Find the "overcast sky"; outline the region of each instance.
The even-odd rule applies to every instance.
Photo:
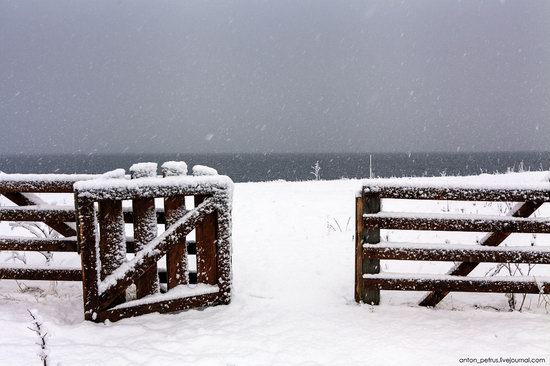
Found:
[[[550,150],[550,0],[467,1],[441,0],[388,1],[252,0],[224,1],[0,0],[0,153],[153,152],[322,152],[368,151],[373,152]]]

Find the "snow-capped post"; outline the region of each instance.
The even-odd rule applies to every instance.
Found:
[[[365,214],[371,214],[380,212],[381,205],[380,196],[377,191],[368,190],[368,188],[363,188],[362,203],[362,212],[361,217]],[[380,243],[380,226],[364,228],[364,223],[363,221],[362,238],[362,243],[372,244],[376,244]],[[363,295],[362,299],[365,304],[378,305],[380,301],[380,289],[376,287],[368,287],[362,286]],[[366,258],[361,254],[362,261],[362,274],[376,274],[380,273],[380,259],[374,259]],[[361,243],[361,252],[362,254],[362,245]]]
[[[106,200],[98,202],[98,219],[100,232],[99,239],[101,270],[100,277],[102,280],[109,275],[123,263],[126,259],[125,224],[124,220],[121,200]],[[125,301],[125,295],[122,294],[114,300],[113,305],[121,303]]]
[[[188,262],[188,256],[185,236],[178,236],[172,246],[167,252],[166,256],[167,270],[167,287],[170,289],[176,286],[189,283]],[[186,213],[185,200],[185,195],[167,197],[164,199],[165,221],[165,227],[167,228],[172,225]],[[184,162],[169,161],[162,164],[162,172],[164,177],[179,176],[183,176],[187,175],[187,164]]]
[[[157,236],[157,221],[155,203],[155,198],[134,198],[132,202],[135,251],[139,251],[147,244]],[[136,282],[136,297],[141,298],[145,296],[155,294],[159,292],[159,281],[156,264],[153,264]],[[156,177],[157,173],[157,163],[139,163],[131,166],[130,169],[132,179],[136,179],[152,177]]]
[[[218,280],[217,267],[217,248],[216,244],[217,236],[217,226],[218,222],[217,213],[213,212],[205,217],[203,221],[196,226],[197,274],[197,283],[216,284]],[[207,166],[195,165],[193,168],[193,175],[198,176],[209,176],[218,174],[216,170]],[[208,198],[213,197],[209,195],[194,195],[194,202],[195,208]]]

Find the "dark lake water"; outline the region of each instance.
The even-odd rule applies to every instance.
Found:
[[[191,166],[197,164],[206,165],[216,168],[220,174],[227,174],[236,182],[281,180],[296,181],[313,179],[312,166],[319,162],[321,179],[364,178],[369,176],[369,153],[321,153],[317,154],[132,154],[116,155],[102,154],[80,155],[0,155],[0,170],[9,173],[99,173],[118,168],[128,169],[130,165],[136,162],[162,162],[170,160],[185,160]],[[499,152],[497,153],[414,153],[372,154],[372,166],[373,176],[382,177],[460,175],[501,172],[509,170],[550,170],[550,152]]]

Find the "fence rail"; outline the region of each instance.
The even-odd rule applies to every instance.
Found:
[[[424,185],[371,184],[367,184],[362,189],[361,195],[356,198],[356,261],[355,298],[357,302],[380,304],[380,290],[430,291],[419,304],[425,306],[435,306],[451,291],[461,292],[550,293],[550,279],[530,276],[467,277],[481,262],[510,263],[550,264],[550,247],[498,247],[511,233],[550,233],[550,219],[529,217],[544,203],[550,201],[550,183],[534,184],[518,188],[506,186],[488,188],[470,185],[449,187]],[[505,216],[498,216],[455,214],[396,213],[381,212],[381,199],[446,200],[473,201],[520,202]],[[380,229],[474,232],[484,232],[488,233],[478,245],[434,244],[388,242],[381,242]],[[458,262],[446,275],[430,275],[395,273],[380,273],[380,260],[449,261]]]
[[[0,237],[0,251],[76,253],[80,255],[81,268],[65,268],[52,266],[0,265],[0,279],[60,281],[83,281],[85,319],[96,321],[110,320],[157,311],[162,312],[229,303],[231,291],[231,252],[230,247],[231,199],[232,181],[225,176],[186,176],[187,166],[182,162],[164,163],[162,170],[163,176],[157,176],[157,165],[153,163],[135,164],[131,169],[131,180],[122,169],[101,175],[68,175],[0,174],[0,193],[15,205],[0,207],[0,221],[44,223],[57,233],[52,237],[34,237],[6,236]],[[44,196],[53,193],[73,193],[76,205],[61,206],[49,205],[43,200]],[[194,201],[195,207],[186,208],[186,197]],[[185,238],[192,231],[196,231],[196,241]],[[166,266],[156,264],[162,256],[166,256]],[[157,229],[159,225],[165,225],[165,232],[159,235]],[[127,291],[133,283],[136,287],[135,294]],[[131,206],[123,205],[124,200],[131,200]],[[127,259],[126,254],[133,254],[133,259]],[[202,289],[202,293],[195,291],[194,287]],[[131,223],[134,232],[128,232]]]

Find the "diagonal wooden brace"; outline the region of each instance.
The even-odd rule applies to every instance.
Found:
[[[508,216],[526,218],[532,215],[542,204],[542,202],[526,202],[516,205],[508,214]],[[419,304],[421,306],[435,306],[449,294],[449,291],[435,290],[427,294]],[[481,262],[462,262],[453,267],[447,274],[457,276],[466,276],[474,270]],[[479,244],[483,246],[498,246],[512,233],[508,232],[502,232],[498,231],[498,232],[489,233]]]
[[[44,201],[34,194],[30,193],[8,192],[4,192],[3,195],[10,200],[19,206],[30,206],[44,204]],[[66,223],[53,220],[45,220],[44,223],[56,231],[63,236],[68,237],[76,236],[76,230],[67,224]]]
[[[206,200],[193,210],[188,212],[171,226],[164,232],[148,244],[142,250],[135,253],[135,257],[121,266],[99,283],[99,296],[97,304],[98,310],[105,309],[110,306],[114,299],[126,290],[136,278],[141,276],[163,256],[164,256],[173,243],[177,243],[176,237],[188,235],[195,227],[200,222],[209,214],[213,212],[216,208],[215,199],[213,197]]]

